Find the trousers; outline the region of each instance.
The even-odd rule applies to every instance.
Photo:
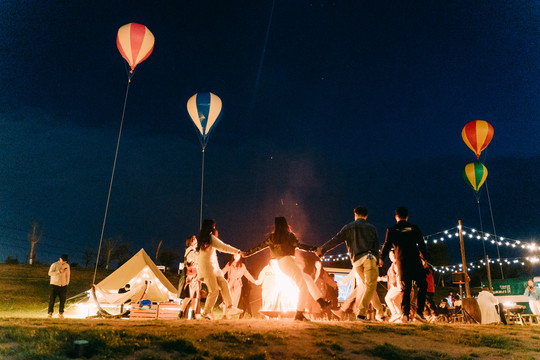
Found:
[[[401,304],[402,294],[400,289],[396,286],[393,286],[389,288],[387,293],[385,297],[385,301],[391,311],[392,315],[393,316],[397,316],[402,315],[401,312]]]
[[[59,313],[62,314],[64,313],[64,307],[67,296],[67,285],[63,286],[51,285],[48,312],[49,314],[53,314],[54,310],[54,304],[57,296],[59,299]]]
[[[411,305],[411,292],[413,284],[413,280],[416,284],[418,289],[417,298],[417,306],[416,313],[422,316],[424,309],[427,291],[427,286],[426,275],[421,264],[422,263],[417,264],[413,263],[409,264],[398,263],[398,267],[401,275],[402,291],[403,295],[401,308],[402,307],[402,314],[409,316]]]
[[[226,279],[222,276],[216,276],[213,272],[207,276],[204,277],[204,281],[208,288],[208,293],[205,304],[204,310],[204,314],[209,314],[213,312],[213,308],[219,295],[220,289],[222,295],[223,301],[227,307],[232,306],[232,301],[229,288]]]
[[[365,285],[365,290],[362,297],[359,300],[358,315],[365,317],[369,303],[373,301],[380,306],[380,302],[376,293],[377,281],[379,271],[376,257],[370,254],[371,255],[366,256],[358,263],[355,262],[354,267],[360,277],[360,279]],[[376,295],[377,299],[373,300]]]

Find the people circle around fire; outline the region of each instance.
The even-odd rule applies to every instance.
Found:
[[[354,220],[347,224],[329,241],[318,247],[301,243],[292,231],[285,217],[275,217],[273,230],[259,245],[243,251],[223,242],[219,237],[215,220],[204,219],[198,237],[192,235],[187,237],[184,264],[187,270],[178,294],[181,299],[180,318],[214,320],[214,308],[219,296],[221,300],[222,317],[228,319],[235,317],[253,316],[250,304],[255,301],[262,303],[260,314],[264,317],[292,318],[297,321],[324,320],[355,320],[363,323],[378,322],[397,323],[447,321],[462,301],[451,295],[436,306],[433,299],[435,288],[433,276],[433,267],[429,264],[426,244],[418,226],[409,222],[408,210],[403,206],[395,209],[395,224],[387,228],[384,242],[381,248],[376,227],[368,222],[368,210],[360,205],[353,210]],[[345,243],[352,266],[350,273],[338,282],[323,267],[320,259],[324,254]],[[271,259],[255,278],[247,269],[244,260],[268,248]],[[219,265],[217,252],[230,254],[230,261],[221,269]],[[348,288],[348,298],[339,305],[338,298],[339,286]],[[251,286],[261,286],[261,298],[250,300]],[[308,267],[303,256],[297,256],[298,250],[315,254]],[[383,305],[377,291],[378,283],[387,290]],[[390,259],[385,276],[379,276],[379,269],[385,266],[386,256]],[[200,299],[206,296],[203,308]]]

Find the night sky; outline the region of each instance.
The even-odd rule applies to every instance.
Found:
[[[133,22],[146,25],[156,38],[153,54],[136,69],[130,88],[104,237],[121,236],[134,253],[143,246],[149,253],[157,240],[183,254],[185,236],[198,232],[200,206],[201,148],[185,104],[194,93],[211,91],[223,100],[223,114],[206,147],[203,216],[215,218],[222,240],[243,249],[258,244],[272,228],[274,216],[285,215],[303,243],[321,245],[353,218],[353,207],[364,204],[369,210],[369,221],[378,227],[382,244],[385,228],[394,224],[393,209],[402,204],[410,209],[410,221],[419,225],[425,235],[456,226],[460,218],[465,225],[510,238],[539,242],[540,232],[537,210],[540,206],[540,97],[540,2],[476,1],[236,1],[37,1],[3,0],[0,4],[0,261],[11,255],[24,262],[30,248],[26,237],[35,219],[44,235],[37,248],[38,260],[49,263],[65,252],[80,263],[83,250],[97,250],[99,242],[127,82],[127,66],[116,48],[116,33],[121,26]],[[461,130],[470,120],[487,120],[494,128],[495,136],[481,158],[490,173],[480,197],[480,215],[474,194],[461,177],[463,167],[477,158],[461,139]],[[478,245],[467,244],[471,259],[478,255]],[[497,250],[487,247],[490,256]]]

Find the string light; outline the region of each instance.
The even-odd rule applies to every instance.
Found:
[[[533,242],[529,243],[521,240],[516,240],[500,236],[497,237],[489,233],[476,230],[475,228],[469,228],[461,225],[462,234],[472,239],[482,240],[486,241],[490,244],[494,244],[511,248],[516,248],[527,249],[531,251],[535,251],[540,250],[540,246],[538,246]],[[451,239],[458,238],[460,226],[458,226],[432,234],[423,237],[427,245],[428,244],[436,244],[444,242],[447,239]],[[348,260],[349,258],[348,254],[338,254],[336,255],[331,255],[320,258],[324,262]]]
[[[502,263],[509,265],[518,265],[525,266],[527,260],[532,264],[540,263],[540,259],[537,257],[526,257],[524,258],[510,258],[489,260],[489,264]],[[455,264],[457,265],[441,266],[434,267],[434,271],[444,274],[448,272],[452,272],[461,271],[463,266],[462,264]],[[472,269],[479,269],[483,266],[486,266],[486,262],[484,260],[480,260],[475,263],[472,262],[468,264],[468,267]]]
[[[500,246],[505,246],[513,248],[521,247],[523,249],[528,249],[532,251],[540,250],[540,247],[533,242],[529,243],[520,240],[516,240],[500,236],[497,237],[489,233],[479,231],[473,228],[468,228],[462,225],[462,234],[469,237],[468,238],[486,241],[492,244],[496,244]],[[445,238],[452,239],[459,236],[459,232],[454,231],[460,227],[456,225],[456,227],[439,232],[434,234],[428,235],[424,237],[426,244],[442,242]],[[442,237],[441,234],[445,234]]]

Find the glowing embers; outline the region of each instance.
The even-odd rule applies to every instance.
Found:
[[[278,316],[287,316],[295,312],[298,300],[299,292],[298,288],[294,282],[286,275],[281,271],[276,260],[272,259],[269,265],[263,268],[259,276],[259,282],[262,282],[262,307],[260,311],[262,314],[273,317]]]

